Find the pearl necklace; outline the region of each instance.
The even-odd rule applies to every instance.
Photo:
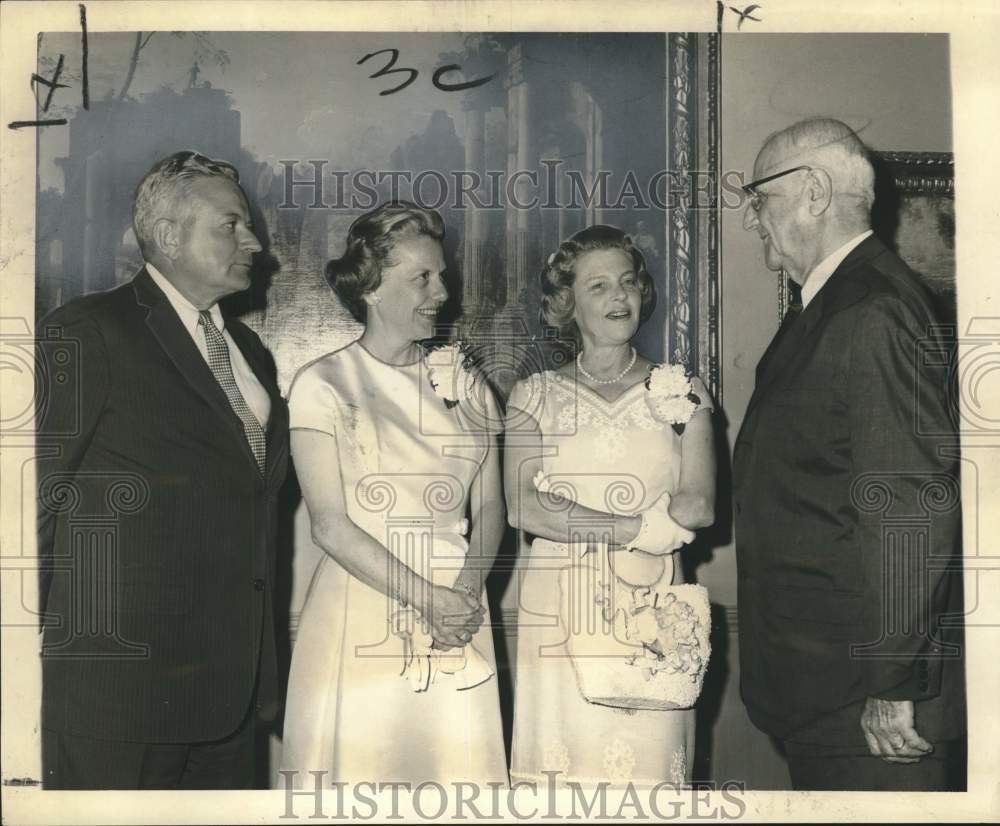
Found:
[[[635,348],[631,346],[631,359],[625,368],[613,378],[607,379],[600,379],[590,374],[583,366],[582,362],[583,350],[578,355],[576,361],[577,366],[579,370],[587,379],[596,384],[601,385],[610,385],[619,382],[629,371],[634,365],[637,359],[637,352]]]

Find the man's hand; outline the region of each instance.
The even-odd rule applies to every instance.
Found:
[[[896,701],[868,697],[861,718],[861,726],[866,738],[871,754],[891,763],[915,763],[933,750],[933,746],[919,735],[914,726],[914,708],[912,700]]]

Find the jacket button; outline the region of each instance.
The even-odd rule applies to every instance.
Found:
[[[256,591],[263,591],[265,586],[265,581],[259,578],[253,579],[253,586]]]
[[[929,688],[929,685],[927,681],[922,679],[918,682],[918,687],[921,692],[927,692]]]

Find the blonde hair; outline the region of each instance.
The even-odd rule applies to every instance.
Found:
[[[541,315],[544,322],[561,330],[575,332],[575,301],[572,287],[575,280],[575,263],[580,256],[593,250],[620,249],[631,257],[638,281],[641,298],[640,323],[649,318],[656,304],[656,293],[654,283],[647,270],[644,258],[640,250],[635,246],[631,237],[619,228],[606,225],[594,225],[578,232],[560,244],[556,251],[550,255],[541,275],[542,297]]]

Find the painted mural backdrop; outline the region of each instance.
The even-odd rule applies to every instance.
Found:
[[[68,126],[41,132],[38,211],[38,315],[74,296],[127,281],[141,262],[130,227],[131,196],[142,174],[156,158],[185,147],[229,160],[239,168],[266,250],[258,258],[252,291],[233,306],[262,336],[276,358],[284,389],[300,365],[353,339],[360,331],[330,292],[322,277],[324,263],[340,252],[350,221],[388,197],[407,197],[439,209],[446,223],[451,296],[444,319],[474,338],[509,342],[493,379],[503,391],[538,358],[514,343],[540,336],[538,271],[559,240],[592,223],[613,223],[634,234],[660,287],[659,309],[641,334],[641,345],[652,358],[663,357],[666,310],[666,247],[670,181],[667,175],[667,35],[320,34],[139,32],[89,35],[90,107],[62,106]],[[61,53],[69,67],[80,40],[75,33],[46,33],[41,38],[40,69],[50,73]]]

